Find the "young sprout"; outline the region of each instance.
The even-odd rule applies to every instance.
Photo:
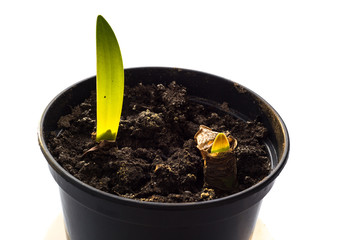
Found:
[[[223,133],[218,133],[215,139],[211,148],[211,153],[215,153],[224,152],[228,151],[230,149],[230,145],[228,140],[225,134]]]
[[[226,136],[225,134],[214,131],[207,126],[201,125],[194,137],[198,148],[204,161],[204,166],[203,170],[204,174],[204,185],[207,186],[224,191],[231,192],[235,190],[238,186],[237,179],[237,160],[234,152],[237,146],[237,140],[230,135]]]
[[[112,29],[106,20],[100,15],[97,17],[96,34],[96,48],[97,70],[96,85],[97,93],[97,124],[96,141],[99,142],[103,140],[115,141],[118,130],[121,114],[123,101],[124,87],[124,69],[119,45],[115,35]]]

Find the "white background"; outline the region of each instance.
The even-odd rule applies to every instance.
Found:
[[[291,150],[288,164],[263,202],[260,217],[267,226],[275,240],[304,239],[359,239],[358,227],[360,210],[359,177],[359,116],[360,42],[360,4],[356,1],[309,0],[295,1],[186,1],[126,1],[39,1],[0,1],[0,102],[1,106],[0,151],[0,199],[1,239],[43,239],[48,228],[61,211],[57,185],[50,175],[46,162],[37,144],[37,127],[42,111],[54,96],[69,85],[95,74],[95,26],[97,14],[102,14],[112,26],[120,44],[125,67],[154,66],[182,67],[204,71],[236,81],[261,95],[278,111],[287,125],[291,140]]]

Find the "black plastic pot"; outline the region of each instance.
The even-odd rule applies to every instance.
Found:
[[[61,93],[48,105],[41,119],[39,134],[39,141],[42,152],[47,160],[52,174],[59,186],[65,223],[69,239],[74,240],[102,240],[137,240],[141,239],[156,240],[249,240],[253,231],[262,200],[272,187],[275,179],[284,167],[289,153],[289,138],[285,125],[274,109],[258,95],[246,88],[236,83],[210,74],[189,70],[173,68],[149,68],[125,69],[126,84],[135,85],[140,81],[144,83],[161,83],[165,84],[175,81],[182,85],[186,86],[190,95],[206,99],[206,103],[212,105],[219,103],[228,102],[235,115],[244,119],[253,119],[257,117],[269,129],[269,135],[266,141],[273,166],[271,174],[259,183],[241,192],[222,198],[203,202],[171,204],[145,202],[123,198],[100,191],[80,181],[72,176],[59,165],[50,153],[47,147],[46,133],[57,128],[56,123],[60,116],[70,112],[70,107],[79,104],[82,100],[90,95],[90,90],[95,90],[95,77],[79,82]]]

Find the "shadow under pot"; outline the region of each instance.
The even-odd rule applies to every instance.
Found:
[[[264,100],[254,92],[232,81],[227,80],[220,77],[197,71],[173,68],[150,67],[125,69],[125,83],[130,86],[136,86],[140,81],[144,84],[167,85],[174,81],[178,84],[186,87],[189,96],[213,107],[219,107],[223,102],[227,102],[232,115],[245,121],[255,119],[262,123],[268,131],[264,141],[271,164],[271,169],[268,175],[257,183],[239,192],[215,199],[205,201],[182,203],[170,203],[150,202],[122,197],[99,190],[77,179],[62,167],[50,152],[48,142],[52,132],[59,131],[57,123],[61,116],[68,114],[70,109],[84,101],[96,87],[95,77],[90,78],[73,85],[56,96],[46,108],[41,119],[38,136],[40,147],[49,165],[50,171],[60,188],[60,192],[64,218],[68,239],[75,240],[97,240],[101,239],[112,240],[137,240],[141,239],[156,240],[193,240],[249,240],[254,229],[262,200],[272,187],[276,178],[285,166],[289,152],[289,137],[284,123],[276,111]]]

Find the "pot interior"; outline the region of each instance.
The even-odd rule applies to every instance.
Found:
[[[140,81],[144,84],[150,83],[159,84],[168,84],[174,81],[187,88],[188,95],[192,96],[191,100],[199,102],[218,109],[223,102],[227,102],[231,110],[230,114],[245,121],[256,119],[264,124],[268,131],[268,136],[264,143],[266,144],[273,169],[268,178],[273,179],[278,175],[284,166],[287,160],[289,149],[289,140],[286,128],[280,117],[274,109],[264,100],[254,92],[232,81],[227,80],[217,76],[195,71],[175,68],[148,67],[149,68],[134,68],[125,70],[125,84],[132,86],[136,85]],[[59,117],[70,112],[72,107],[77,105],[90,96],[90,90],[95,90],[96,84],[95,76],[78,83],[65,90],[61,93],[51,102],[42,119],[40,129],[40,143],[42,140],[46,143],[46,134],[42,134],[51,131],[60,131],[56,128]],[[46,157],[51,166],[57,165],[53,159]],[[73,92],[77,92],[76,96]],[[46,144],[42,145],[46,148]]]

